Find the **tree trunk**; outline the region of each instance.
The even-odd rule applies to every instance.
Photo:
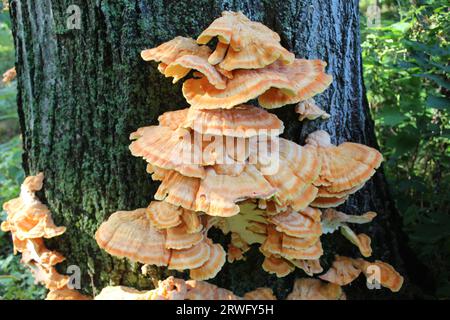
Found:
[[[327,130],[335,142],[354,141],[377,147],[374,130],[364,93],[360,45],[358,0],[201,1],[170,0],[118,0],[114,1],[62,0],[10,0],[16,50],[18,78],[18,105],[24,144],[23,164],[27,175],[43,171],[46,176],[43,197],[51,209],[57,224],[67,226],[67,233],[48,244],[67,256],[67,263],[59,268],[63,273],[67,265],[76,264],[82,269],[82,291],[94,293],[109,283],[145,288],[151,287],[153,281],[172,273],[162,269],[153,269],[152,276],[142,276],[139,264],[131,264],[125,259],[115,259],[99,249],[93,237],[98,225],[114,212],[148,206],[157,187],[145,171],[145,161],[132,157],[128,149],[130,133],[139,127],[155,123],[162,112],[187,107],[179,84],[174,86],[157,71],[155,65],[144,62],[140,57],[140,51],[157,45],[178,35],[195,37],[225,10],[240,10],[250,18],[262,22],[281,35],[283,45],[298,57],[319,58],[328,62],[327,72],[334,76],[333,85],[315,100],[333,116],[327,121],[299,122],[291,105],[274,112],[286,123],[284,137],[302,144],[307,134],[319,128]],[[380,169],[375,177],[342,208],[345,212],[358,214],[370,210],[378,212],[378,217],[368,226],[362,226],[357,230],[371,235],[374,250],[373,257],[391,263],[407,278],[402,292],[393,297],[388,290],[368,290],[362,278],[345,290],[349,298],[376,298],[411,297],[414,292],[408,277],[417,264],[405,245],[406,240],[400,231],[399,217],[390,199],[383,173]],[[252,249],[246,261],[227,265],[212,282],[233,290],[238,294],[262,286],[270,286],[282,298],[291,290],[294,278],[305,276],[300,270],[282,279],[266,274],[261,268],[262,256]],[[324,250],[329,253],[321,260],[326,271],[335,254],[358,255],[357,250],[339,235],[324,236]],[[81,29],[67,29],[67,20],[72,13],[65,11],[74,2],[81,10]]]

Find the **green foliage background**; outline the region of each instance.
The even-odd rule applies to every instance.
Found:
[[[364,78],[372,114],[375,120],[377,137],[386,160],[385,168],[390,188],[403,219],[404,228],[410,239],[410,244],[433,275],[436,290],[429,293],[439,298],[450,298],[450,116],[449,46],[450,24],[449,2],[444,0],[424,1],[403,1],[378,1],[381,11],[381,25],[374,27],[367,15],[368,6],[375,1],[361,1],[361,9],[363,42]]]
[[[376,123],[376,132],[385,160],[385,168],[391,191],[402,216],[405,230],[409,236],[410,244],[432,274],[435,281],[432,285],[435,289],[425,293],[431,298],[450,298],[450,116],[449,46],[450,22],[448,1],[442,0],[417,1],[411,0],[361,0],[361,25],[365,83],[371,111]],[[24,177],[21,165],[21,144],[16,107],[16,82],[6,85],[0,84],[0,204],[18,195],[20,184]],[[45,295],[45,289],[34,284],[32,276],[20,263],[20,258],[13,255],[9,235],[0,231],[0,299],[42,299]],[[8,12],[2,11],[0,15],[0,73],[4,72],[14,65],[14,54]],[[377,4],[381,11],[379,26],[370,17],[369,5]],[[5,212],[0,212],[0,220],[5,219]]]

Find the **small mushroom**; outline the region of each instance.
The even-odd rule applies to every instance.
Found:
[[[177,250],[173,250],[168,264],[168,270],[174,270],[195,269],[201,267],[210,257],[211,249],[207,242],[203,241],[187,249]]]
[[[262,267],[265,271],[271,274],[275,274],[279,278],[287,276],[289,274],[294,271],[295,267],[291,264],[285,260],[281,258],[278,258],[272,255],[273,256],[266,256],[263,262]]]
[[[355,266],[355,260],[350,258],[341,256],[336,256],[331,268],[324,274],[318,277],[321,279],[341,286],[344,286],[352,282],[360,275],[361,271],[359,267]]]
[[[147,216],[153,227],[160,229],[165,229],[175,227],[181,224],[182,220],[181,216],[184,210],[166,202],[156,201],[152,201],[147,208],[146,211]]]
[[[294,59],[294,55],[280,45],[280,36],[261,23],[249,20],[245,15],[240,12],[225,11],[220,18],[214,20],[208,28],[203,31],[197,39],[197,43],[202,44],[208,43],[212,38],[217,36],[219,41],[215,51],[209,61],[214,64],[217,63],[226,70],[243,69],[254,69],[261,68],[270,64],[279,59],[284,63],[291,63]]]
[[[197,146],[191,136],[191,131],[181,128],[174,130],[164,126],[150,126],[140,128],[135,132],[130,135],[130,139],[134,141],[130,144],[129,148],[133,156],[144,158],[149,164],[168,170],[176,170],[185,176],[203,178],[205,177],[205,172],[202,166],[192,159],[192,155],[195,151],[195,148],[199,148],[202,146]]]
[[[195,233],[189,233],[186,224],[181,224],[181,225],[167,229],[167,235],[165,245],[167,249],[177,249],[177,250],[190,248],[195,245],[201,242],[204,238],[203,233],[199,232]]]
[[[309,216],[303,212],[296,212],[292,210],[287,211],[279,214],[268,218],[268,220],[275,225],[277,230],[291,236],[296,237],[305,237],[318,236],[322,234],[322,231],[320,221],[315,221]]]
[[[95,234],[95,239],[100,247],[110,254],[119,257],[125,257],[133,261],[160,266],[165,266],[169,263],[170,251],[165,246],[166,238],[165,234],[153,227],[146,215],[146,209],[143,208],[132,211],[119,211],[112,214],[107,221],[103,222]]]
[[[307,143],[306,148],[314,149],[321,158],[322,164],[321,171],[318,179],[313,183],[321,189],[325,189],[328,193],[340,195],[336,198],[343,198],[342,191],[346,195],[356,192],[375,172],[375,169],[379,167],[383,159],[380,152],[372,148],[359,144],[346,142],[336,146],[331,144],[330,137],[327,132],[319,130],[310,134],[306,141]],[[329,199],[335,198],[332,194]]]
[[[313,98],[309,98],[309,99],[302,101],[296,106],[295,111],[295,112],[299,114],[299,120],[302,121],[306,119],[310,120],[314,120],[320,118],[325,120],[326,119],[330,118],[330,114],[327,113],[320,108],[315,102]]]
[[[303,270],[306,274],[312,277],[315,273],[316,274],[323,272],[323,268],[321,266],[320,261],[319,259],[311,260],[298,259],[298,260],[294,259],[289,261],[296,267]]]
[[[225,262],[226,258],[226,254],[224,248],[219,244],[212,244],[210,241],[208,244],[210,248],[210,256],[208,260],[204,264],[198,268],[190,270],[190,277],[195,280],[206,280],[214,278],[222,268]]]

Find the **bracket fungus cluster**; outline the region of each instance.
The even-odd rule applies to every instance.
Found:
[[[7,218],[1,225],[1,230],[5,232],[11,232],[13,244],[14,253],[21,253],[22,257],[21,262],[28,267],[34,276],[36,282],[44,285],[49,291],[47,299],[52,300],[83,300],[88,298],[77,291],[69,288],[69,276],[60,274],[54,266],[66,260],[60,253],[47,249],[43,240],[59,236],[66,231],[66,227],[57,227],[54,223],[49,208],[39,200],[35,193],[43,188],[44,173],[40,173],[35,176],[31,176],[27,177],[21,186],[19,197],[4,203],[3,208],[7,214]]]
[[[376,214],[370,213],[360,216],[351,216],[331,209],[343,203],[370,179],[382,162],[382,156],[377,150],[360,144],[347,142],[334,146],[327,131],[317,131],[310,134],[304,147],[280,137],[284,129],[282,121],[266,110],[298,103],[296,110],[301,120],[331,117],[314,103],[313,97],[326,89],[332,81],[332,76],[325,73],[326,63],[320,60],[298,59],[281,45],[279,35],[260,23],[252,21],[239,12],[225,12],[196,38],[177,37],[155,48],[142,51],[142,59],[159,63],[158,70],[175,82],[190,76],[183,84],[182,93],[191,107],[165,113],[159,117],[159,124],[140,128],[130,134],[132,155],[145,159],[151,179],[162,182],[148,208],[116,212],[97,230],[96,239],[100,247],[112,255],[175,270],[190,270],[191,280],[185,282],[171,278],[152,291],[144,292],[122,287],[108,287],[96,298],[193,298],[229,298],[235,296],[202,281],[215,277],[226,261],[230,263],[244,259],[251,245],[257,246],[265,258],[261,268],[281,278],[300,267],[310,277],[323,272],[320,262],[323,252],[321,235],[340,229],[343,235],[356,245],[364,257],[371,256],[370,239],[366,234],[355,234],[347,224],[370,222]],[[344,264],[339,260],[321,278],[329,283],[316,279],[298,279],[289,299],[345,299],[341,287],[361,273],[368,273],[369,261],[348,258],[350,262]],[[401,287],[402,277],[387,263],[374,262],[381,270],[381,284],[395,291]],[[208,238],[208,230],[213,227],[229,235],[231,240],[226,249]],[[271,296],[265,288],[246,297]],[[259,101],[259,107],[249,104],[251,99]]]

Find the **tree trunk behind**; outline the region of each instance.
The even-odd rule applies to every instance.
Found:
[[[330,120],[299,123],[291,105],[274,112],[286,123],[284,137],[302,144],[307,134],[319,128],[327,130],[335,142],[354,141],[377,147],[373,125],[370,117],[363,86],[359,31],[358,0],[199,1],[125,0],[108,1],[68,0],[15,0],[10,2],[16,48],[18,79],[18,105],[24,144],[23,164],[27,175],[43,171],[46,176],[44,197],[52,211],[56,224],[68,226],[66,234],[48,243],[67,257],[67,262],[59,269],[64,273],[66,265],[77,264],[83,272],[82,287],[85,292],[96,292],[109,283],[148,288],[156,280],[173,273],[154,268],[151,276],[141,276],[139,264],[131,264],[125,259],[115,259],[99,249],[93,237],[98,225],[114,212],[148,206],[157,187],[145,171],[145,161],[132,157],[128,149],[130,133],[139,127],[155,123],[162,112],[187,107],[179,84],[174,86],[157,71],[155,65],[141,61],[140,51],[157,45],[178,35],[195,37],[225,10],[240,10],[252,19],[262,22],[281,35],[283,45],[300,57],[324,59],[329,65],[327,71],[335,77],[332,86],[315,100],[332,115]],[[416,261],[405,246],[405,240],[399,229],[399,218],[390,198],[381,169],[367,186],[352,197],[342,209],[348,213],[361,213],[372,209],[380,214],[371,225],[357,229],[372,236],[374,250],[373,257],[391,263],[405,276],[414,275],[404,266],[415,268]],[[262,286],[272,287],[281,299],[290,291],[295,277],[306,276],[300,270],[282,279],[267,274],[261,269],[262,257],[253,248],[246,261],[227,265],[212,282],[233,290],[238,294]],[[335,254],[358,256],[357,249],[337,234],[324,237],[325,256],[322,263],[326,271]],[[392,298],[388,290],[368,290],[362,278],[345,290],[349,298]],[[81,8],[81,29],[68,29],[66,23],[71,13],[65,12],[72,3]],[[406,285],[396,297],[410,297],[415,292],[406,278]]]

